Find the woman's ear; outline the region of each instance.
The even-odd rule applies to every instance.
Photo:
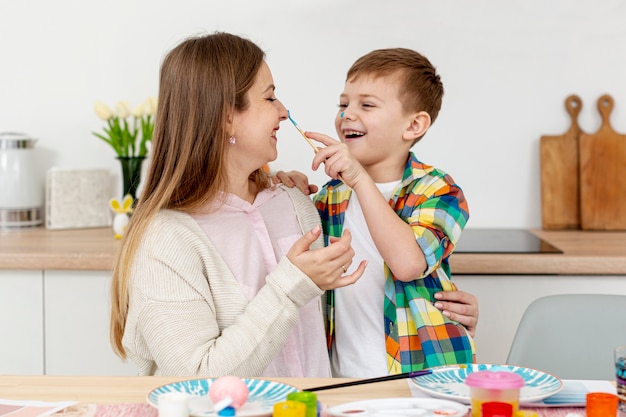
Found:
[[[234,108],[229,108],[227,114],[226,124],[226,128],[225,131],[229,133],[230,136],[233,136],[235,133],[235,125],[234,127],[235,119],[234,121],[235,117],[234,111],[235,112]]]
[[[410,123],[403,135],[403,139],[413,141],[422,137],[426,133],[429,128],[431,124],[431,119],[429,114],[425,111],[421,111],[414,114],[411,118]]]

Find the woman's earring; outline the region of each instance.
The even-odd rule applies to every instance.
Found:
[[[232,145],[234,145],[236,143],[236,139],[235,137],[231,135],[229,139],[229,143]]]

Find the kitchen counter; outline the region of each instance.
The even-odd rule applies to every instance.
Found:
[[[455,275],[464,274],[496,275],[511,274],[547,275],[552,274],[577,275],[626,275],[626,232],[584,231],[559,231],[531,230],[532,233],[560,249],[564,253],[514,254],[500,253],[496,254],[458,253],[453,255],[451,259],[452,270]],[[40,227],[34,228],[0,231],[0,269],[31,270],[112,270],[115,253],[121,242],[114,239],[112,229],[108,228],[65,230],[50,230]]]
[[[112,270],[115,252],[120,245],[120,241],[114,239],[112,227],[101,228],[66,230],[51,230],[41,227],[8,230],[0,230],[0,269],[31,270]]]
[[[564,252],[562,253],[514,254],[499,253],[495,254],[456,253],[451,256],[451,267],[454,275],[464,274],[497,275],[523,274],[530,275],[545,275],[552,274],[575,275],[626,275],[626,232],[618,231],[543,230],[530,230],[534,234]]]

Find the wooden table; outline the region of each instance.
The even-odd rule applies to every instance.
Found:
[[[95,404],[99,407],[118,407],[125,404],[130,406],[126,410],[148,407],[146,399],[148,393],[156,387],[189,378],[165,377],[143,377],[135,376],[117,377],[55,376],[14,376],[0,375],[0,399],[59,402],[64,401],[78,401],[77,407]],[[327,407],[355,401],[388,398],[412,397],[407,380],[395,380],[383,382],[316,392],[320,402]],[[353,380],[345,378],[271,378],[269,379],[287,384],[303,389],[324,385],[333,384]],[[526,408],[527,411],[535,411],[539,417],[563,417],[572,411],[584,416],[584,408],[547,408]],[[141,413],[132,415],[156,415],[152,410],[153,414]]]
[[[115,377],[55,376],[12,376],[0,375],[0,398],[15,400],[66,401],[76,401],[83,404],[145,403],[147,394],[156,387],[189,378],[146,376]],[[396,380],[379,383],[316,392],[321,403],[327,406],[337,405],[347,402],[377,398],[412,397],[407,380]],[[327,379],[319,378],[272,378],[270,379],[291,385],[301,389],[342,382],[351,380],[342,378]]]

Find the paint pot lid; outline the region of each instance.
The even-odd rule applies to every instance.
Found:
[[[473,372],[468,375],[465,381],[466,385],[472,387],[490,389],[501,389],[505,390],[510,389],[517,389],[523,387],[525,383],[524,379],[516,373],[507,371],[480,371],[476,372]]]

